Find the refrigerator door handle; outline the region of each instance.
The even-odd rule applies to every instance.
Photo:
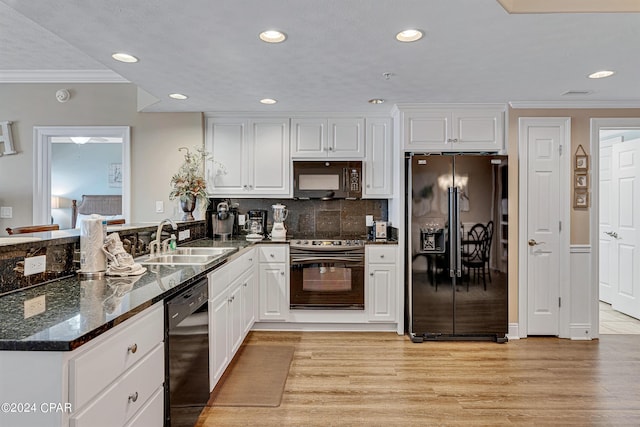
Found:
[[[462,247],[461,244],[461,234],[460,211],[460,193],[459,189],[455,186],[455,202],[456,216],[455,220],[456,238],[456,249],[455,253],[456,263],[456,277],[462,277],[461,256]]]
[[[458,239],[457,235],[458,233],[455,226],[457,222],[456,213],[457,212],[456,205],[456,199],[457,187],[449,187],[448,196],[448,201],[449,207],[448,211],[449,219],[448,217],[449,231],[449,276],[452,278],[456,276],[457,260],[457,243]]]

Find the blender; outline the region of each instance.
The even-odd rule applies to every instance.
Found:
[[[274,222],[271,233],[271,240],[276,241],[286,241],[286,229],[284,226],[284,221],[286,220],[288,213],[286,206],[279,203],[275,205],[272,205]]]

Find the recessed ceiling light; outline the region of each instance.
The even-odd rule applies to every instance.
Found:
[[[112,53],[112,58],[118,61],[126,63],[134,63],[138,62],[138,58],[132,55],[125,53],[114,53],[113,55]]]
[[[403,31],[402,31],[397,34],[396,37],[397,40],[403,42],[413,42],[418,40],[422,38],[424,33],[420,30],[416,29],[408,29]]]
[[[269,98],[264,98],[266,99],[262,99],[259,101],[263,104],[271,105],[277,103],[277,100]]]
[[[381,104],[385,102],[385,100],[380,98],[375,98],[368,100],[369,103],[374,104]]]
[[[189,97],[183,94],[177,93],[173,93],[168,95],[170,98],[178,100],[185,100]]]
[[[606,70],[601,70],[603,71],[598,71],[591,74],[588,77],[592,79],[596,79],[605,78],[611,76],[616,73],[614,71]]]
[[[277,30],[267,30],[259,33],[259,38],[263,41],[269,43],[280,43],[286,40],[287,37],[285,33]]]

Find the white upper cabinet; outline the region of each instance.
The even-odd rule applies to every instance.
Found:
[[[291,196],[291,168],[289,146],[289,118],[249,118],[209,117],[207,121],[206,134],[206,150],[212,155],[214,162],[206,161],[207,190],[209,194],[243,197],[278,196]]]
[[[393,148],[392,133],[391,129],[392,123],[390,118],[366,118],[366,156],[364,164],[364,179],[363,198],[369,198],[392,197],[393,185],[392,165],[393,153]]]
[[[476,104],[453,106],[441,105],[437,106],[412,104],[414,105],[398,105],[395,113],[396,123],[399,128],[399,133],[404,151],[461,151],[486,151],[504,153],[505,149],[504,131],[505,121],[505,106],[492,104]]]
[[[365,120],[361,118],[293,118],[291,124],[292,128],[291,139],[291,158],[298,159],[336,158],[347,159],[363,159],[365,155],[365,140],[364,136]]]

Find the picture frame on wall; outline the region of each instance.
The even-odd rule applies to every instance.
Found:
[[[575,170],[578,171],[587,171],[588,169],[588,156],[586,155],[576,155],[575,158]]]
[[[122,187],[122,163],[111,163],[109,167],[108,180],[109,187]]]
[[[577,189],[584,189],[584,190],[588,189],[589,185],[589,183],[588,174],[582,173],[576,173],[574,177],[574,188]]]
[[[574,208],[588,208],[589,206],[589,193],[586,191],[575,191],[574,194]]]

